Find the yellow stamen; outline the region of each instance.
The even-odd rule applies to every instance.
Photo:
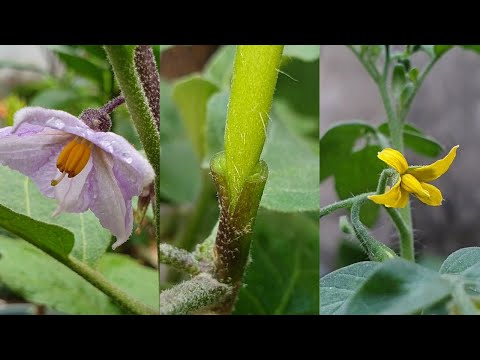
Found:
[[[62,173],[61,177],[52,181],[50,185],[55,186],[64,178],[65,174],[68,174],[68,177],[71,178],[79,174],[84,168],[88,162],[93,144],[82,138],[77,137],[67,144],[61,152],[57,160],[56,166]]]

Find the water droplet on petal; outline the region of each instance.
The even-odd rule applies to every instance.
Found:
[[[133,163],[132,162],[132,158],[130,157],[130,153],[122,153],[122,156],[125,162],[129,164]]]
[[[51,118],[53,119],[49,119],[46,123],[47,125],[62,130],[65,126],[64,122],[59,119],[55,118]]]

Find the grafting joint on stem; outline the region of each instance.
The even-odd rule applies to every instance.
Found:
[[[225,158],[225,153],[221,152],[213,157],[210,166],[212,175],[217,191],[220,208],[220,217],[214,250],[215,275],[218,280],[233,286],[233,290],[230,298],[218,312],[229,313],[234,304],[249,257],[251,233],[268,175],[268,168],[265,162],[261,160],[258,164],[253,174],[247,178],[236,203],[232,208],[230,201],[230,196],[227,184]]]

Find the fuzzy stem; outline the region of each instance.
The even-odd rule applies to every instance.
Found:
[[[180,270],[182,270],[192,275],[196,275],[202,272],[205,272],[212,269],[207,266],[197,261],[191,253],[182,249],[172,246],[168,244],[160,244],[160,262],[174,267]]]
[[[400,241],[400,252],[401,256],[407,260],[414,261],[414,254],[413,237],[409,227],[400,214],[396,209],[392,208],[384,207],[395,225],[399,235]]]
[[[130,115],[148,159],[158,177],[160,173],[160,135],[153,115],[150,109],[149,101],[145,94],[141,81],[137,74],[134,62],[134,46],[126,45],[104,45],[105,49],[117,80],[119,84],[127,106]]]
[[[226,167],[230,205],[234,207],[242,191],[246,179],[252,174],[260,159],[266,137],[269,118],[269,113],[277,80],[283,49],[283,45],[237,45],[234,67],[225,132],[225,145]]]
[[[211,173],[216,187],[220,206],[220,217],[215,242],[214,252],[215,266],[215,276],[219,281],[232,285],[233,289],[231,295],[227,297],[224,303],[218,306],[217,313],[227,314],[232,312],[248,261],[250,250],[251,235],[259,205],[268,176],[268,168],[265,162],[261,160],[255,169],[254,173],[247,178],[240,194],[234,207],[231,206],[231,200],[228,188],[225,153],[221,152],[213,157],[210,164]]]
[[[361,221],[360,218],[360,211],[361,207],[366,201],[366,196],[365,198],[355,201],[351,209],[351,222],[356,236],[369,257],[373,261],[383,261],[397,257],[394,251],[384,244],[380,242],[370,235],[367,229]]]
[[[147,71],[156,73],[157,69],[150,66],[146,66],[145,74],[139,76],[134,59],[135,55],[135,46],[127,45],[104,45],[105,50],[123,95],[125,99],[126,105],[148,159],[154,170],[156,176],[154,180],[155,198],[154,212],[155,218],[157,243],[159,248],[160,238],[160,135],[159,126],[160,120],[158,116],[158,122],[152,110],[151,101],[155,96],[148,98],[144,89],[150,87],[142,83],[145,78]],[[158,74],[150,74],[151,77],[159,79]]]
[[[158,129],[160,129],[160,80],[152,48],[147,45],[138,45],[135,49],[135,53],[134,58],[136,70],[141,81],[144,92],[148,100],[150,109],[152,113]]]
[[[125,98],[123,96],[119,96],[111,100],[100,109],[100,110],[104,111],[109,114],[116,108],[121,105],[125,102]]]
[[[152,308],[131,297],[108,281],[102,274],[76,259],[71,257],[65,258],[56,257],[58,260],[66,265],[98,289],[107,295],[116,303],[123,308],[134,314],[145,315],[158,315],[158,311]]]
[[[392,169],[386,169],[382,171],[377,187],[376,194],[380,195],[385,193],[387,182],[395,173],[396,172]]]
[[[344,208],[350,208],[355,202],[363,199],[368,197],[368,196],[376,194],[377,193],[371,192],[369,193],[364,193],[344,200],[336,202],[332,204],[326,206],[320,209],[320,218],[329,214],[337,210]]]
[[[189,280],[181,283],[168,290],[164,290],[160,295],[160,315],[172,315],[189,314],[194,312],[198,312],[218,303],[231,291],[231,287],[225,284],[219,282],[207,274],[200,274]]]

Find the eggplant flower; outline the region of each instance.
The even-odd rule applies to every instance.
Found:
[[[445,158],[439,160],[428,166],[409,166],[405,158],[399,151],[389,148],[387,148],[378,153],[378,158],[394,169],[399,173],[398,179],[393,187],[385,193],[380,195],[372,195],[367,198],[378,204],[382,204],[387,207],[398,208],[403,208],[407,205],[410,193],[417,197],[421,201],[426,204],[432,206],[437,206],[441,205],[443,198],[440,190],[436,187],[427,183],[437,179],[447,171],[456,157],[458,145],[453,147]]]
[[[115,133],[100,131],[101,127],[99,123],[89,126],[78,118],[66,112],[35,107],[26,107],[15,113],[13,126],[0,129],[0,163],[20,172],[32,179],[44,196],[57,199],[58,204],[53,217],[63,212],[80,213],[90,209],[98,218],[103,227],[109,230],[118,240],[112,245],[113,249],[127,241],[131,234],[133,226],[133,213],[131,200],[133,196],[141,195],[145,196],[154,177],[153,169],[146,159],[126,140]]]

